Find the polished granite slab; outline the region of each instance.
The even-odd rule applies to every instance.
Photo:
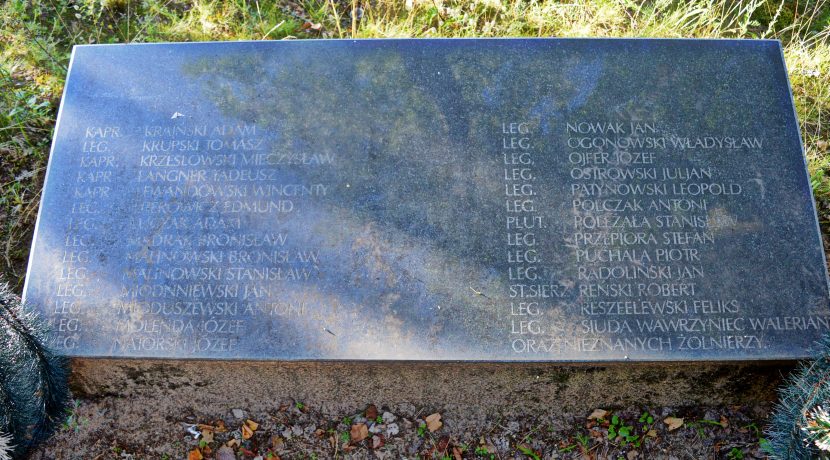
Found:
[[[433,39],[427,40],[345,40],[76,46],[74,50],[48,168],[24,296],[50,320],[55,347],[72,356],[282,360],[661,361],[793,359],[805,356],[811,343],[830,329],[827,275],[811,190],[779,41],[621,39]]]

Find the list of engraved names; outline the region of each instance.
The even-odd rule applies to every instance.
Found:
[[[531,359],[564,356],[615,356],[763,350],[778,332],[830,331],[830,316],[780,312],[773,316],[760,315],[740,289],[724,289],[716,280],[718,253],[730,236],[753,223],[738,211],[746,200],[757,199],[764,186],[717,165],[719,155],[755,157],[769,148],[763,135],[687,135],[656,122],[621,120],[564,120],[543,131],[538,120],[513,119],[500,122],[488,148],[497,155],[497,167],[486,180],[498,185],[499,196],[475,196],[501,211],[492,228],[476,229],[476,237],[496,238],[498,254],[467,254],[489,270],[486,260],[494,260],[507,289],[493,294],[502,322],[493,326],[503,356]],[[101,298],[106,298],[108,352],[119,355],[172,354],[179,356],[235,355],[256,326],[269,331],[283,327],[334,335],[329,326],[344,323],[340,302],[353,302],[350,322],[361,309],[375,308],[380,300],[345,296],[306,303],[303,296],[325,282],[322,277],[339,250],[353,251],[354,234],[334,231],[342,247],[330,250],[316,243],[305,222],[313,215],[329,223],[325,202],[340,205],[337,154],[279,150],[266,130],[252,123],[206,123],[175,117],[167,122],[137,126],[85,126],[73,162],[78,174],[70,179],[72,199],[61,244],[60,270],[50,309],[57,347],[71,353],[97,332],[94,319]],[[381,187],[409,186],[390,179],[365,177],[372,193],[383,193]],[[385,225],[382,217],[399,211],[388,208],[370,216],[367,225]],[[342,176],[340,194],[350,190],[351,178]],[[436,195],[422,206],[438,206],[443,197]],[[351,162],[385,160],[352,156]],[[384,314],[407,316],[391,309]],[[390,291],[384,301],[398,298]]]
[[[314,282],[320,271],[320,250],[298,243],[286,225],[307,203],[330,192],[328,184],[285,179],[303,176],[289,173],[312,168],[329,168],[335,163],[333,155],[278,154],[266,148],[266,140],[260,128],[252,124],[204,124],[172,122],[168,125],[142,126],[129,131],[123,127],[86,127],[75,190],[77,205],[73,206],[63,259],[63,281],[57,287],[55,312],[57,329],[61,334],[55,345],[71,352],[84,337],[83,324],[75,317],[97,291],[85,267],[90,257],[103,249],[101,241],[90,236],[108,225],[96,219],[103,213],[95,201],[106,202],[110,194],[131,192],[127,213],[124,269],[117,280],[117,299],[109,304],[114,320],[111,348],[112,353],[171,352],[179,354],[229,354],[236,351],[250,321],[271,316],[297,316],[303,321],[312,321],[302,307],[282,299],[280,290],[287,282]],[[131,186],[118,188],[112,175],[119,168],[128,174],[118,179]],[[255,219],[268,222],[267,227],[250,225]]]
[[[508,277],[511,348],[514,354],[535,355],[648,352],[763,349],[768,331],[830,330],[830,319],[826,316],[756,316],[748,306],[751,300],[736,295],[724,296],[709,287],[711,261],[717,260],[716,242],[743,224],[731,210],[740,206],[749,185],[703,160],[720,155],[757,155],[765,149],[763,136],[683,136],[669,133],[660,123],[607,120],[575,120],[562,123],[564,151],[546,151],[530,121],[512,120],[502,123],[500,144],[505,178]],[[534,183],[534,159],[544,154],[565,156],[566,164],[556,176],[568,189],[560,224],[565,232],[561,241],[542,241],[540,233],[548,224],[538,212],[540,201],[551,202],[544,188]],[[540,244],[557,246],[569,252],[567,272],[546,267],[537,249]]]

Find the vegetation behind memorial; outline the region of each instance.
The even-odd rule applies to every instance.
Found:
[[[659,0],[610,0],[558,2],[548,1],[484,0],[467,1],[439,0],[375,0],[367,2],[335,0],[280,1],[258,0],[209,1],[149,0],[51,0],[43,2],[12,0],[0,5],[0,224],[0,274],[10,281],[17,292],[21,290],[54,124],[72,45],[94,43],[305,38],[398,37],[686,37],[773,38],[782,40],[821,220],[826,236],[830,230],[830,134],[825,124],[830,112],[830,0],[756,0],[746,1],[714,0],[679,1]]]

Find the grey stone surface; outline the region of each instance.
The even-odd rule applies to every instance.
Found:
[[[826,270],[800,140],[778,41],[692,40],[543,40],[410,40],[207,43],[75,47],[60,114],[24,294],[52,322],[55,346],[72,356],[295,360],[472,360],[495,361],[721,360],[788,359],[805,356],[811,343],[830,327]]]

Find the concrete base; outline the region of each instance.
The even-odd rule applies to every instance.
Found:
[[[450,410],[462,417],[528,414],[558,410],[577,411],[633,405],[652,406],[732,405],[761,403],[775,400],[782,377],[794,367],[792,363],[745,364],[731,363],[636,363],[605,365],[581,365],[464,363],[360,362],[240,362],[148,360],[74,359],[71,385],[76,395],[92,398],[107,396],[122,398],[144,398],[172,408],[227,407],[257,406],[266,411],[279,407],[280,402],[289,399],[312,406],[320,412],[334,416],[346,414],[367,403],[390,407],[405,403],[436,410]]]

